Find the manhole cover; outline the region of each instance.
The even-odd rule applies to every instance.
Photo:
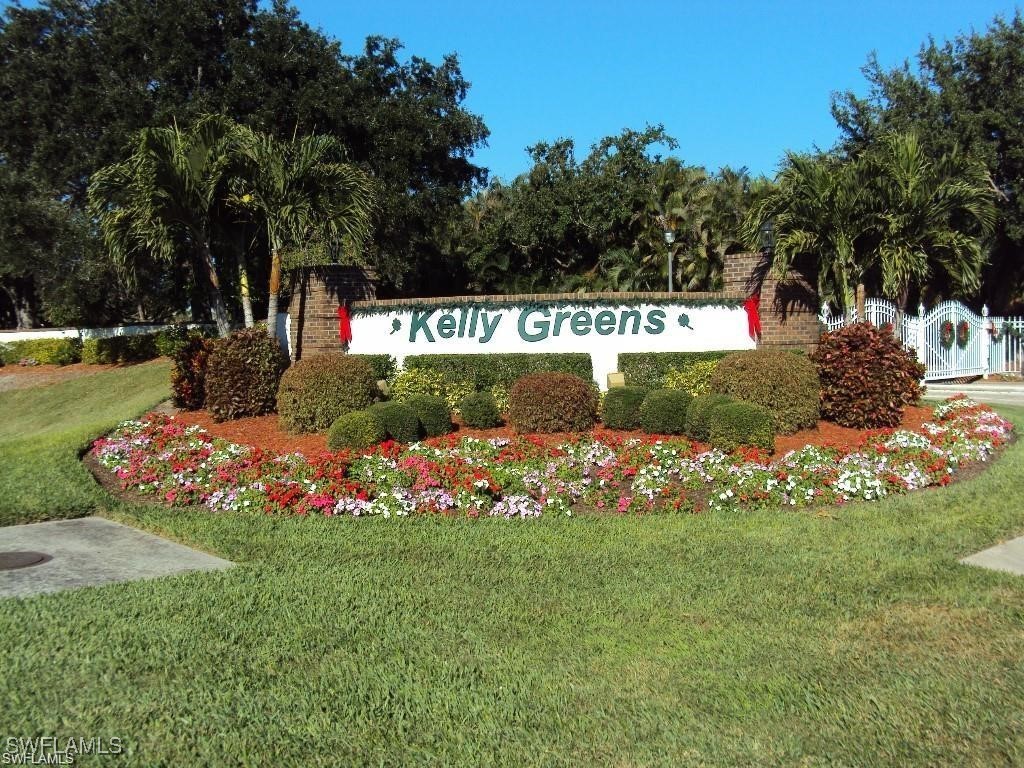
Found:
[[[41,564],[46,562],[53,558],[49,555],[39,552],[23,551],[15,551],[11,552],[0,552],[0,571],[18,569]]]

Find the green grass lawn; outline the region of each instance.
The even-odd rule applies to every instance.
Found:
[[[0,602],[0,737],[40,735],[123,737],[132,749],[129,759],[96,760],[94,764],[177,765],[683,765],[1010,766],[1024,764],[1024,579],[957,565],[958,557],[1024,530],[1024,443],[1015,444],[984,474],[946,489],[815,513],[781,512],[525,521],[278,519],[114,502],[93,487],[86,475],[28,463],[33,439],[24,435],[20,456],[4,457],[42,499],[57,475],[64,476],[52,514],[78,514],[87,498],[111,515],[238,561],[232,570]],[[53,457],[74,457],[91,427],[129,416],[160,395],[150,383],[60,430],[44,425],[58,402],[87,401],[87,393],[59,395],[57,388],[13,401],[0,397],[0,422],[38,423]],[[114,372],[110,388],[148,375],[142,367]],[[1024,409],[1004,413],[1024,425]]]
[[[79,461],[79,455],[95,437],[109,430],[119,422],[137,415],[169,397],[169,362],[156,361],[128,368],[114,369],[52,385],[0,393],[0,526],[49,519],[81,516],[94,510],[104,497]]]

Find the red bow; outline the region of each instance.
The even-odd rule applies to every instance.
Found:
[[[759,340],[761,336],[761,322],[759,314],[760,294],[755,294],[747,299],[743,305],[748,317],[748,331],[750,336],[755,342]]]
[[[343,346],[349,345],[352,340],[351,319],[347,306],[342,305],[338,307],[337,313],[339,324],[339,336]]]

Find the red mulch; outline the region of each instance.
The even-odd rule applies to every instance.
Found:
[[[777,436],[775,452],[779,456],[790,450],[798,449],[808,445],[823,447],[854,448],[859,446],[861,438],[869,431],[843,427],[830,422],[820,421],[814,429],[802,430],[791,435]],[[925,422],[931,420],[933,409],[928,407],[918,407],[910,406],[905,409],[900,428],[914,431],[918,431]]]
[[[301,435],[290,434],[280,429],[277,414],[258,417],[249,417],[217,423],[207,411],[181,411],[176,414],[176,418],[184,423],[198,425],[211,434],[235,443],[255,446],[283,453],[297,451],[309,456],[314,456],[327,450],[326,435],[321,433]]]
[[[298,451],[308,455],[315,455],[327,450],[325,434],[291,435],[281,430],[278,425],[278,417],[274,414],[261,417],[253,417],[218,423],[205,411],[181,411],[176,417],[185,423],[198,425],[213,435],[236,443],[252,445],[280,452]],[[781,455],[790,450],[809,445],[823,447],[856,448],[866,431],[842,427],[832,423],[821,421],[816,428],[803,430],[791,435],[777,437],[775,455]],[[900,427],[917,431],[924,422],[932,418],[932,409],[925,407],[907,407]],[[511,428],[478,429],[468,428],[460,425],[456,434],[487,439],[515,436]],[[650,436],[640,432],[609,430],[599,427],[595,433],[622,436]],[[559,442],[573,435],[567,434],[544,435],[545,441]]]

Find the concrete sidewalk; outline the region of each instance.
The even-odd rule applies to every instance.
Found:
[[[926,383],[927,391],[926,398],[931,399],[942,400],[958,393],[964,393],[976,401],[992,405],[1013,405],[1024,406],[1024,383],[979,380],[968,384]]]
[[[80,587],[166,576],[201,570],[216,570],[232,567],[230,562],[130,527],[98,517],[84,518],[5,527],[0,527],[0,552],[28,551],[43,553],[52,557],[48,562],[13,570],[0,570],[0,597],[22,597]]]
[[[1020,575],[1024,575],[1024,535],[962,559],[961,563]]]

